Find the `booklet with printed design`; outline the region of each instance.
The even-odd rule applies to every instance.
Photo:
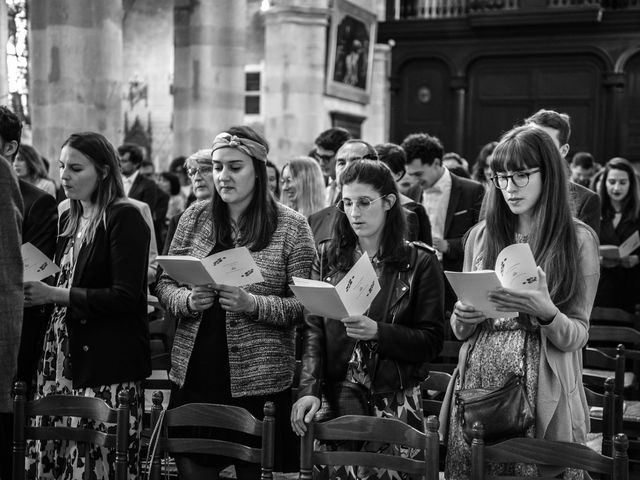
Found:
[[[449,281],[459,300],[466,304],[471,305],[477,310],[483,312],[487,318],[509,318],[518,316],[518,312],[500,312],[496,310],[496,305],[489,301],[488,296],[490,292],[502,287],[519,290],[536,289],[538,284],[537,266],[530,247],[527,243],[519,243],[508,246],[501,251],[496,259],[495,270],[480,270],[469,272],[461,272],[445,271],[445,275]]]
[[[605,258],[612,259],[617,259],[627,257],[633,253],[640,245],[640,235],[637,230],[632,234],[619,246],[611,245],[601,245],[599,248],[600,255]]]
[[[23,281],[40,281],[60,271],[59,267],[41,251],[31,243],[28,242],[22,245],[21,250],[23,261]]]
[[[339,283],[334,286],[322,281],[293,277],[294,284],[290,286],[294,294],[304,305],[310,313],[336,319],[340,319],[350,316],[363,314],[369,307],[380,289],[380,285],[375,271],[368,256],[365,252]]]
[[[246,247],[239,247],[232,249],[226,250],[202,259],[191,256],[157,256],[158,262],[169,276],[180,283],[192,285],[205,285],[215,283],[233,286],[243,286],[265,281],[260,270]]]

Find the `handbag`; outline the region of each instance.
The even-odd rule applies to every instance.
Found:
[[[526,383],[524,379],[524,341],[521,357],[521,374],[511,373],[502,387],[487,388],[461,389],[455,393],[455,400],[464,438],[467,443],[471,444],[473,427],[476,422],[481,422],[485,430],[484,439],[486,443],[494,443],[509,438],[524,436],[526,431],[535,421],[532,408],[526,392]]]

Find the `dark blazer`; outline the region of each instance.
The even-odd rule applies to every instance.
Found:
[[[311,215],[308,219],[308,221],[313,233],[316,249],[323,242],[331,239],[333,230],[333,224],[337,215],[341,214],[335,206],[331,205]],[[407,240],[414,241],[418,240],[419,231],[418,220],[415,213],[404,208],[407,224]]]
[[[443,266],[444,270],[462,271],[464,252],[462,239],[466,232],[477,223],[485,191],[484,187],[480,183],[451,174],[452,183],[450,196],[445,220],[444,233],[445,240],[449,243],[449,251],[443,255]]]
[[[378,353],[368,366],[372,381],[372,392],[381,393],[401,390],[418,384],[427,377],[429,364],[440,352],[443,343],[444,321],[443,297],[444,287],[442,270],[433,249],[417,242],[408,245],[408,262],[399,268],[385,268],[380,278],[381,289],[370,307],[368,316],[378,322],[378,340],[370,344]],[[324,384],[339,382],[345,379],[349,360],[356,341],[346,335],[345,327],[340,321],[308,314],[302,331],[303,341],[302,368],[298,396],[311,395],[319,397]],[[312,271],[312,277],[336,285],[347,273],[330,267],[320,276],[320,260],[317,256]]]
[[[415,240],[426,243],[428,245],[432,245],[432,241],[431,224],[429,218],[423,205],[414,201],[410,201],[403,204],[403,208],[407,211],[411,212],[416,215],[417,225],[417,237]]]
[[[151,372],[146,290],[150,231],[138,209],[130,203],[122,201],[110,206],[106,213],[106,221],[100,225],[91,244],[83,243],[76,261],[66,318],[69,331],[70,352],[73,360],[72,375],[74,386],[81,387],[97,386],[145,379]],[[61,238],[57,245],[56,260],[58,264],[68,243],[66,238]],[[61,216],[61,225],[67,225],[69,211]]]
[[[569,182],[569,190],[571,205],[574,210],[574,214],[577,218],[591,227],[598,235],[600,231],[601,215],[601,203],[599,195],[587,188],[573,182]]]
[[[23,180],[19,180],[19,185],[23,200],[24,210],[22,225],[23,236],[22,243],[30,242],[52,260],[55,254],[58,216],[56,198]],[[35,374],[39,357],[42,353],[43,340],[52,306],[38,306],[24,309],[24,316],[18,361],[18,380],[23,380],[30,384]]]
[[[138,173],[136,178],[132,185],[128,195],[129,198],[133,198],[137,200],[142,201],[148,204],[155,220],[156,216],[158,193],[158,188],[155,182]]]

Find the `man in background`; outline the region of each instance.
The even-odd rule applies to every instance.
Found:
[[[570,165],[571,177],[571,181],[577,184],[587,188],[589,187],[591,179],[596,172],[596,165],[593,156],[587,152],[576,152],[573,157]]]
[[[326,191],[325,204],[329,206],[335,204],[339,197],[339,188],[336,179],[335,164],[336,154],[340,148],[346,141],[351,139],[351,134],[345,128],[335,127],[324,131],[318,135],[314,142],[316,146],[310,155],[318,161],[325,179]]]

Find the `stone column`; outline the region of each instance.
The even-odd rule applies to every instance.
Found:
[[[464,142],[464,128],[466,121],[466,113],[465,108],[466,100],[467,84],[466,77],[462,76],[456,76],[451,79],[451,87],[454,91],[455,99],[455,119],[454,142],[453,151],[458,152],[463,152],[465,147]]]
[[[391,47],[387,44],[376,44],[374,52],[372,81],[368,119],[363,126],[363,138],[370,142],[375,144],[389,141],[390,135],[390,114],[391,110],[390,93],[390,79]]]
[[[288,158],[298,155],[306,155],[312,146],[314,138],[324,129],[326,112],[323,106],[326,46],[326,36],[329,12],[326,0],[279,0],[276,5],[266,12],[264,87],[264,113],[265,133],[271,147],[270,158],[281,166]]]
[[[175,61],[173,89],[174,97],[174,155],[188,155],[199,149],[210,146],[215,135],[229,126],[242,123],[244,112],[244,82],[246,14],[246,0],[225,0],[190,2],[180,0],[175,3]]]
[[[34,147],[54,164],[58,156],[61,144],[71,132],[91,130],[102,133],[116,146],[122,141],[121,97],[122,93],[122,19],[123,13],[121,0],[84,0],[80,9],[77,0],[31,0],[30,5],[30,96]],[[51,168],[51,173],[57,176],[57,168]]]
[[[0,104],[10,106],[8,80],[8,71],[6,57],[7,59],[7,50],[6,46],[8,37],[8,14],[6,1],[0,1],[0,38],[5,39],[0,44],[0,64]]]

